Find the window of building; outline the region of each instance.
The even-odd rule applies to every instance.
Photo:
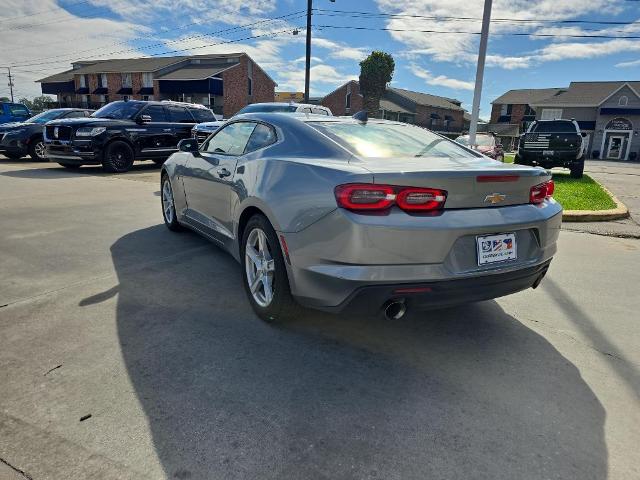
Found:
[[[132,86],[132,80],[131,73],[123,73],[122,76],[122,87],[125,88],[131,88]]]
[[[535,117],[536,113],[535,110],[528,105],[526,105],[524,113],[524,116],[528,116]]]
[[[627,106],[628,104],[628,97],[626,96],[622,96],[619,98],[618,105],[621,106]]]
[[[153,73],[147,72],[142,74],[142,81],[143,85],[141,85],[145,88],[152,88],[153,86]]]
[[[106,104],[109,103],[109,95],[100,95],[100,101],[102,104]]]
[[[351,108],[351,84],[347,84],[347,89],[345,97],[345,108],[348,114]]]
[[[562,117],[562,109],[550,109],[546,108],[542,110],[540,119],[543,120],[552,120],[561,119]]]
[[[501,116],[510,116],[512,113],[513,104],[502,104],[501,107]]]
[[[81,101],[83,106],[87,107],[89,104],[90,100],[90,96],[88,95],[81,95]]]
[[[251,96],[252,96],[252,79],[250,78],[248,78],[248,95]]]
[[[98,87],[107,88],[107,73],[97,74]]]
[[[86,75],[80,75],[79,82],[80,80],[80,87],[82,88],[86,88],[88,85],[88,76]]]

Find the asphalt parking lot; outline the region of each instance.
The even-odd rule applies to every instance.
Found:
[[[192,233],[170,233],[161,222],[158,167],[148,162],[121,176],[108,175],[91,166],[76,172],[46,163],[0,161],[0,478],[61,479],[427,479],[640,479],[640,324],[638,294],[640,283],[640,240],[563,230],[558,254],[542,287],[493,301],[426,313],[411,312],[400,321],[309,313],[290,323],[270,327],[257,319],[245,299],[238,264],[214,246]],[[640,192],[640,172],[629,180]]]

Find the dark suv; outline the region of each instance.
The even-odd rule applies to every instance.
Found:
[[[105,171],[118,173],[128,171],[136,160],[152,160],[161,165],[177,148],[178,141],[191,137],[191,130],[196,123],[215,120],[213,112],[204,106],[168,101],[115,101],[101,108],[88,118],[83,119],[57,120],[47,123],[44,133],[47,156],[52,160],[67,168],[78,168],[82,165],[102,165]]]
[[[85,118],[90,116],[94,110],[67,108],[61,108],[48,110],[25,120],[21,122],[8,123],[0,126],[0,153],[13,160],[17,160],[29,154],[33,160],[40,161],[46,161],[45,146],[43,140],[43,130],[44,124],[55,119]]]

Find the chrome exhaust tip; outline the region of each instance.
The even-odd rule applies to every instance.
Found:
[[[398,320],[402,318],[406,314],[407,308],[404,299],[400,299],[398,300],[389,300],[385,305],[383,309],[385,318],[388,320]]]

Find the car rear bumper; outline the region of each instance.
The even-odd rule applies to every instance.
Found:
[[[431,303],[464,303],[508,294],[531,286],[539,274],[539,270],[553,258],[561,224],[561,207],[554,201],[546,201],[541,205],[522,205],[474,209],[446,210],[435,216],[413,216],[401,211],[384,216],[357,215],[339,208],[303,231],[284,234],[291,261],[288,271],[292,293],[303,305],[325,309],[342,309],[362,295],[377,309],[401,286],[437,286],[438,292],[446,285],[454,287],[452,297],[439,300],[429,291],[415,301],[422,306]],[[514,232],[518,259],[478,266],[476,236]],[[524,275],[524,280],[507,285],[499,279],[516,277]],[[487,290],[477,288],[491,280],[497,280],[495,288]]]
[[[550,167],[558,165],[562,165],[575,162],[580,158],[580,152],[572,151],[554,151],[554,154],[550,156],[545,156],[542,150],[538,151],[524,151],[520,150],[517,155],[527,163],[536,163],[543,167],[548,166]]]

